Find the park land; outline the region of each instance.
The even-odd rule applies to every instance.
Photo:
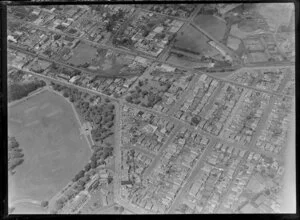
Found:
[[[77,122],[75,117],[72,113],[71,105],[67,103],[64,99],[56,94],[45,91],[25,101],[14,106],[9,109],[9,121],[8,125],[9,131],[9,135],[15,136],[17,140],[24,150],[25,160],[23,164],[16,169],[16,173],[12,176],[9,176],[9,202],[13,203],[18,200],[28,199],[34,201],[48,200],[70,181],[73,177],[89,159],[91,152],[85,139],[81,139]]]
[[[291,181],[287,184],[282,184],[287,174],[295,175],[294,168],[290,169],[283,159],[286,153],[289,136],[295,98],[295,20],[293,3],[226,4],[184,4],[122,5],[14,6],[8,7],[8,88],[10,105],[18,104],[10,109],[9,170],[13,175],[10,179],[10,213],[41,213],[35,207],[42,206],[41,211],[53,214],[159,214],[168,213],[189,214],[212,213],[284,213],[282,194],[285,188],[294,188]],[[71,102],[81,121],[81,132],[88,140],[82,142],[72,109],[59,95]],[[37,96],[38,90],[53,89],[56,94],[46,92]],[[294,193],[289,192],[287,205],[291,207]],[[25,97],[35,94],[35,98]],[[90,141],[90,150],[86,146]]]

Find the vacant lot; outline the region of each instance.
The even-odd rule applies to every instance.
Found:
[[[60,96],[51,92],[45,91],[38,95],[9,109],[9,121],[8,125],[9,135],[15,136],[24,152],[24,163],[16,168],[16,172],[13,176],[9,176],[9,203],[16,203],[21,200],[38,201],[49,199],[68,183],[89,159],[91,152],[84,138],[80,138],[79,128],[71,106]]]
[[[198,27],[202,29],[208,33],[217,40],[219,41],[222,40],[225,34],[226,30],[226,22],[219,18],[215,16],[211,15],[203,15],[199,14],[201,15],[197,15],[194,19],[195,24],[199,26]]]
[[[294,7],[293,3],[276,3],[272,4],[260,3],[261,4],[256,4],[256,9],[266,20],[266,21],[270,27],[276,29],[279,25],[283,24],[284,25],[288,25],[292,14],[294,11]]]
[[[97,53],[97,49],[93,47],[83,43],[80,43],[74,50],[74,55],[67,61],[70,63],[76,66],[85,64],[86,63],[90,63],[94,57],[95,57]]]
[[[125,67],[127,68],[131,60],[126,58],[126,57],[119,54],[113,53],[112,51],[105,49],[96,48],[84,43],[80,43],[74,50],[73,53],[74,55],[67,62],[75,66],[85,68],[91,72],[104,74],[109,76],[116,75],[120,75],[121,70]],[[129,70],[125,75],[127,74],[130,75]]]
[[[192,53],[192,54],[201,56],[205,55],[209,56],[217,54],[218,52],[207,43],[209,40],[207,37],[193,27],[191,26],[187,26],[184,30],[179,32],[177,35],[174,45],[175,48],[178,49],[183,50],[183,51]]]

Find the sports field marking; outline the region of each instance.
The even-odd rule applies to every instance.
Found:
[[[61,111],[60,109],[58,110],[56,110],[46,115],[46,117],[51,117],[62,112]]]
[[[13,118],[9,118],[8,120],[13,121],[11,122],[22,123],[22,120]]]
[[[50,103],[46,102],[48,103],[43,104],[40,108],[41,110],[44,109],[50,105]]]
[[[35,125],[39,123],[39,120],[35,120],[29,123],[25,124],[25,127],[32,126],[30,125]]]
[[[28,113],[33,111],[37,109],[39,107],[36,106],[34,106],[25,110],[25,114],[29,114]]]

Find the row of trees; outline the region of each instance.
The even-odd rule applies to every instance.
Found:
[[[54,71],[59,72],[60,72],[65,75],[67,75],[71,77],[78,75],[82,72],[76,69],[71,69],[63,67],[62,67],[56,63],[52,62],[51,67]]]
[[[85,97],[82,97],[83,93],[76,88],[67,87],[63,85],[51,82],[51,85],[53,89],[57,91],[62,92],[62,93],[65,98],[69,98],[69,101],[74,102],[76,102],[80,100]]]
[[[80,185],[83,186],[85,185],[81,182],[86,183],[90,180],[90,176],[86,174],[90,173],[90,171],[95,169],[96,168],[100,165],[105,164],[105,159],[112,156],[113,154],[113,147],[109,146],[111,145],[105,146],[93,145],[92,147],[93,153],[90,159],[90,162],[85,165],[84,168],[77,173],[72,180],[73,182],[77,182],[80,181]]]
[[[12,72],[8,75],[9,79],[10,80],[15,83],[16,83],[20,82],[25,74],[26,73],[20,70],[16,70],[18,71],[14,71]]]
[[[8,137],[8,169],[12,174],[14,170],[17,166],[18,166],[24,162],[24,156],[23,151],[20,147],[18,142],[16,141],[15,137]]]
[[[103,140],[114,133],[111,131],[114,124],[114,114],[115,106],[111,104],[109,99],[105,99],[101,105],[91,105],[90,103],[95,101],[98,98],[102,99],[98,96],[90,96],[86,93],[83,93],[78,90],[79,89],[66,87],[55,83],[51,83],[52,87],[56,90],[62,92],[64,96],[73,102],[80,115],[87,121],[91,122],[93,124],[92,137],[96,142],[100,141],[103,142]],[[65,203],[69,200],[73,198],[81,191],[85,189],[85,185],[89,182],[91,177],[96,171],[95,169],[100,165],[105,164],[105,159],[113,155],[113,149],[110,144],[105,143],[107,144],[103,146],[96,145],[92,146],[93,153],[90,159],[89,163],[86,164],[83,169],[76,174],[72,180],[74,182],[73,189],[66,192],[64,197],[60,198],[56,203],[56,210],[62,209]],[[110,176],[110,183],[112,180]]]
[[[74,183],[72,190],[70,190],[64,193],[64,196],[57,200],[55,209],[58,210],[62,209],[67,201],[73,199],[79,192],[84,190],[87,183],[91,180],[91,176],[95,174],[96,172],[96,168],[100,165],[105,164],[104,160],[113,155],[113,149],[110,145],[104,146],[95,145],[93,146],[92,147],[93,153],[90,159],[89,163],[87,163],[84,167],[84,169],[80,170],[74,177],[72,180]],[[108,176],[108,183],[112,183],[112,176]],[[94,189],[98,187],[99,183],[99,182],[94,185]],[[56,213],[56,211],[53,212]]]
[[[68,87],[53,83],[51,83],[52,87],[56,90],[62,92],[64,97],[69,98],[70,101],[74,103],[76,108],[81,116],[85,120],[92,123],[94,128],[91,132],[92,137],[96,142],[100,141],[103,142],[107,138],[113,134],[112,130],[114,125],[114,118],[115,118],[114,114],[115,106],[111,103],[109,99],[105,99],[104,103],[100,105],[91,105],[89,104],[97,99],[95,98],[100,98],[101,102],[101,98],[98,96],[91,96],[89,100],[87,100],[88,96],[83,96],[83,93],[77,89]]]
[[[112,42],[113,44],[113,45],[117,46],[121,46],[128,47],[132,46],[134,42],[133,42],[131,38],[126,37],[122,36],[123,37],[118,36],[116,37],[114,37]]]
[[[35,80],[28,83],[14,83],[8,86],[8,102],[14,101],[25,97],[30,93],[36,90],[41,87],[45,86],[47,84],[42,80]]]
[[[94,124],[94,128],[91,132],[92,137],[96,142],[100,141],[103,142],[103,140],[112,135],[113,135],[112,129],[114,125],[114,108],[115,108],[113,104],[103,104],[99,106],[90,106],[89,102],[83,101],[79,101],[76,105],[76,107],[85,120],[90,122]]]

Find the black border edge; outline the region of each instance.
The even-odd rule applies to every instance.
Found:
[[[299,103],[297,99],[300,95],[300,86],[298,86],[300,77],[297,74],[299,58],[299,45],[298,41],[300,32],[299,27],[299,6],[300,4],[298,0],[253,0],[255,1],[247,0],[221,1],[217,0],[199,1],[195,0],[183,1],[176,1],[172,0],[168,1],[140,1],[105,0],[79,1],[81,0],[59,1],[44,0],[38,1],[31,0],[33,1],[10,1],[0,2],[0,18],[1,44],[0,48],[1,56],[0,67],[2,72],[1,77],[1,92],[0,94],[1,110],[0,131],[3,136],[2,141],[3,144],[0,151],[1,160],[0,175],[5,174],[0,183],[2,193],[0,195],[2,196],[0,205],[1,217],[4,219],[29,219],[34,218],[38,219],[61,218],[65,219],[66,218],[79,219],[82,217],[95,218],[99,219],[99,215],[8,215],[8,197],[7,192],[8,186],[7,179],[8,181],[7,164],[7,147],[3,147],[3,146],[7,146],[8,133],[7,128],[7,117],[8,113],[7,104],[7,26],[7,12],[6,10],[7,6],[22,5],[56,5],[63,4],[67,5],[84,4],[166,4],[164,3],[175,4],[184,3],[193,4],[202,3],[202,4],[217,3],[294,3],[295,9],[295,40],[296,54],[295,69],[296,91],[295,95],[296,129],[299,122],[297,124],[297,108]],[[279,214],[243,214],[241,218],[258,219],[278,219],[289,220],[300,219],[299,212],[299,190],[297,187],[299,183],[298,169],[299,165],[299,161],[297,161],[297,156],[300,150],[297,151],[297,146],[295,150],[296,164],[296,214],[287,213]],[[240,219],[241,216],[236,214],[219,214],[213,216],[222,218],[223,219]],[[105,219],[111,217],[115,219],[120,219],[128,217],[133,218],[138,216],[114,215],[103,215]],[[212,217],[211,215],[188,215],[188,217],[199,217],[203,218]],[[296,130],[296,147],[297,145],[297,138],[300,134],[300,132]],[[164,216],[168,217],[177,217],[173,214]],[[162,215],[156,215],[152,217],[165,217]],[[143,218],[149,216],[140,216]],[[5,130],[3,128],[5,124]]]
[[[1,149],[0,153],[1,157],[0,173],[4,178],[0,182],[1,188],[1,192],[5,192],[1,201],[0,207],[1,215],[5,216],[8,215],[8,174],[7,169],[8,171],[7,159],[8,161],[7,154],[7,146],[8,136],[7,121],[8,117],[7,116],[8,112],[7,105],[7,40],[6,42],[7,36],[7,23],[6,8],[6,4],[0,3],[0,22],[1,44],[0,48],[1,56],[0,66],[1,70],[1,95],[0,93],[1,107],[0,132],[2,136],[1,141]]]

